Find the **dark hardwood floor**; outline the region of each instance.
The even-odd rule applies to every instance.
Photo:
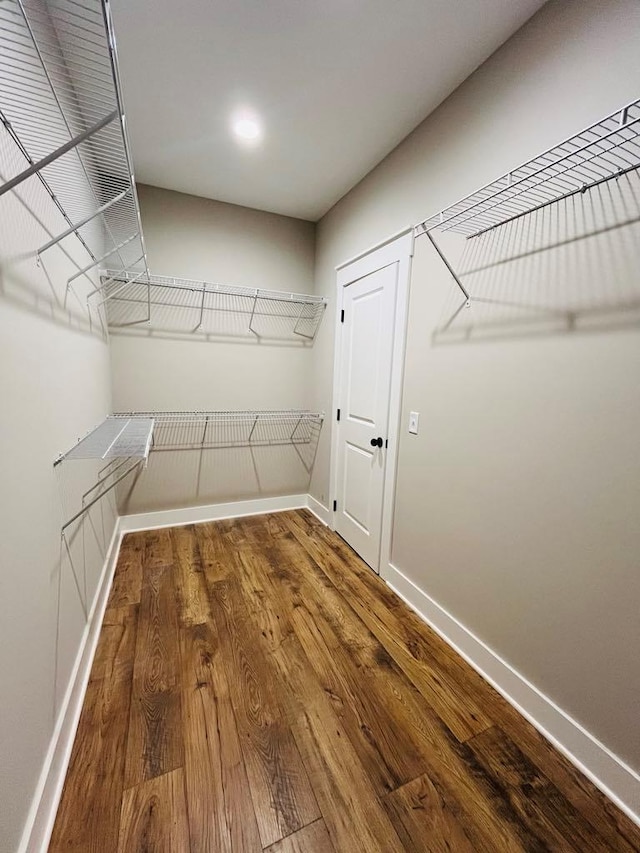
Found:
[[[397,851],[627,851],[640,851],[640,831],[382,583],[340,539],[305,510],[133,534],[124,539],[49,851],[268,851],[272,853],[393,853]]]

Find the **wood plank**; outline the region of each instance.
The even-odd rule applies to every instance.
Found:
[[[527,849],[521,841],[524,831],[517,814],[511,810],[501,791],[476,763],[471,753],[462,747],[420,693],[406,679],[391,657],[375,641],[362,623],[349,614],[349,608],[340,610],[340,597],[334,588],[326,586],[322,573],[306,554],[298,553],[297,540],[284,536],[280,541],[281,558],[280,570],[283,575],[287,570],[287,550],[297,554],[296,567],[289,566],[291,576],[297,575],[302,597],[296,608],[296,615],[303,610],[302,601],[311,602],[335,632],[341,645],[349,650],[360,672],[360,693],[367,696],[371,707],[388,712],[393,708],[391,725],[404,735],[404,750],[419,758],[420,773],[426,771],[442,792],[450,808],[460,813],[464,820],[465,831],[473,841],[475,849],[490,851]],[[307,652],[308,637],[299,637]]]
[[[320,615],[316,612],[311,616],[305,605],[311,606],[311,593],[304,594],[288,574],[277,567],[278,559],[253,552],[244,551],[239,554],[238,576],[247,605],[260,630],[262,640],[271,652],[276,651],[295,630],[320,686],[331,699],[335,711],[378,793],[385,793],[423,772],[419,749],[414,749],[394,718],[392,706],[380,705],[361,688],[361,676],[350,650],[342,646],[325,621],[319,629]],[[291,586],[289,602],[285,600],[287,583]]]
[[[320,540],[325,537],[322,531],[312,538],[300,528],[298,517],[287,520],[291,532],[307,553],[322,570],[364,623],[384,646],[459,741],[463,741],[491,726],[494,722],[468,692],[460,689],[445,672],[434,667],[422,659],[418,667],[411,653],[392,631],[384,631],[384,636],[380,637],[380,626],[375,620],[375,613],[383,610],[388,618],[394,618],[393,609],[384,604],[375,593],[363,599],[363,591],[368,589],[369,575],[374,575],[368,567],[359,568],[358,575],[351,571],[355,556],[351,550],[347,553],[342,550],[342,546],[332,543],[335,548],[325,548]],[[395,615],[395,622],[402,622],[403,614],[399,613]],[[373,612],[367,612],[368,607],[374,607]],[[392,593],[383,583],[387,593]]]
[[[117,850],[118,830],[122,792],[131,687],[130,680],[102,678],[89,683],[84,700],[83,707],[49,848],[50,853],[74,851],[81,853],[101,853],[105,850]]]
[[[497,726],[474,737],[468,745],[482,766],[498,785],[508,792],[509,802],[529,831],[536,836],[542,849],[588,851],[595,853],[606,853],[610,848],[546,777]]]
[[[201,566],[208,584],[223,580],[228,577],[233,564],[233,559],[230,555],[220,527],[218,523],[204,523],[193,526],[201,559]]]
[[[183,746],[180,683],[178,675],[179,659],[175,587],[173,583],[171,566],[146,570],[139,613],[125,774],[125,787],[130,787],[183,765]]]
[[[294,833],[286,838],[266,848],[266,853],[331,853],[334,849],[323,820],[319,819],[315,822]]]
[[[213,584],[210,588],[212,617],[220,636],[222,653],[241,743],[258,826],[263,846],[268,846],[317,819],[321,815],[290,729],[284,718],[273,687],[275,673],[256,636],[257,632],[249,617],[237,581],[231,579]]]
[[[378,798],[370,780],[335,711],[329,698],[319,685],[297,637],[291,636],[273,653],[281,678],[285,681],[294,735],[306,767],[326,825],[335,849],[352,853],[398,853],[404,849]]]
[[[106,678],[116,681],[121,680],[131,681],[133,670],[136,638],[137,632],[138,604],[113,609],[106,611],[102,626],[90,675],[90,682]]]
[[[182,769],[178,769],[145,782],[124,792],[119,833],[118,853],[131,853],[135,851],[147,851],[155,853],[173,853],[190,850],[190,843],[188,826],[183,773]],[[113,849],[105,845],[102,850]]]
[[[173,564],[173,553],[171,537],[171,528],[158,528],[160,529],[145,531],[144,533],[146,550],[145,557],[145,568],[147,571],[170,566]]]
[[[325,622],[321,632],[315,622],[322,619],[317,611],[310,615],[311,603],[326,593],[331,597],[331,590],[323,587],[319,590],[308,588],[303,580],[308,574],[298,562],[293,570],[281,550],[267,548],[266,553],[242,551],[239,556],[238,576],[253,616],[263,628],[262,636],[272,641],[271,648],[285,678],[292,678],[292,672],[302,679],[305,661],[299,661],[297,671],[289,668],[286,649],[302,647],[306,658],[305,688],[293,679],[289,685],[288,694],[300,718],[307,708],[328,700],[328,715],[334,714],[333,726],[344,726],[338,748],[345,751],[351,745],[356,752],[349,755],[348,767],[332,765],[338,776],[326,788],[316,789],[316,776],[311,777],[325,818],[337,837],[338,849],[348,849],[356,843],[350,836],[348,827],[353,806],[341,803],[336,791],[349,786],[370,792],[368,815],[361,814],[362,824],[380,821],[381,808],[371,784],[384,779],[387,786],[394,775],[388,768],[404,761],[412,769],[423,770],[419,759],[423,744],[413,742],[406,729],[389,712],[389,705],[376,694],[371,698],[368,688],[362,689],[362,673],[351,660],[354,644],[364,646],[363,635],[344,626],[355,617],[332,600],[333,610],[349,637],[349,646],[342,647],[334,635],[330,649],[324,640],[331,635]],[[308,726],[298,723],[293,730],[305,743],[313,736]],[[277,619],[264,617],[265,601],[276,614]],[[251,541],[251,531],[242,519],[237,523]],[[290,622],[295,626],[297,636],[290,642]],[[347,773],[356,774],[357,781],[340,778]],[[394,834],[383,823],[382,836]],[[329,755],[328,762],[336,759],[324,743]],[[367,837],[366,845],[375,843]]]
[[[180,624],[187,625],[204,624],[210,617],[208,597],[197,541],[193,525],[171,528],[171,536],[175,573],[176,590],[178,599],[178,612]]]
[[[192,853],[217,850],[242,851],[256,851],[262,848],[227,683],[218,640],[211,624],[181,629],[185,758],[185,774]]]
[[[326,559],[317,562],[335,585],[347,598],[362,620],[376,636],[418,689],[425,693],[424,679],[429,669],[437,671],[450,691],[457,693],[470,708],[478,707],[487,709],[488,714],[509,736],[532,762],[541,767],[552,782],[613,849],[626,853],[636,853],[640,848],[640,828],[631,822],[617,807],[559,752],[492,687],[355,555],[346,543],[306,510],[283,514],[289,525],[294,524],[309,543],[321,544]]]
[[[458,818],[457,809],[453,808],[447,798],[443,797],[438,787],[424,774],[386,796],[384,802],[394,826],[406,850],[418,850],[430,853],[475,853],[475,847]]]
[[[513,741],[531,761],[539,766],[567,800],[591,826],[596,834],[605,840],[611,850],[621,853],[638,853],[640,849],[640,828],[635,824],[585,776],[557,750],[527,721],[509,706],[509,712],[499,716],[501,726]]]
[[[140,602],[143,571],[146,555],[146,542],[144,533],[129,533],[124,536],[120,548],[114,577],[107,603],[107,610],[120,608]]]

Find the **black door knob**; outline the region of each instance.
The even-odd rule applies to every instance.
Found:
[[[383,445],[383,441],[382,437],[377,437],[379,438],[372,438],[370,442],[371,446],[377,447],[381,448]]]

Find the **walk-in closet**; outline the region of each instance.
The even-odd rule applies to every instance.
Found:
[[[0,0],[0,852],[381,853],[429,851],[640,851],[640,384],[640,4],[635,0],[483,0],[351,3],[109,0]]]

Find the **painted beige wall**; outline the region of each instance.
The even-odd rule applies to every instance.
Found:
[[[148,337],[145,328],[111,336],[111,357],[114,410],[207,410],[305,408],[311,403],[312,345],[301,341],[260,342],[249,332],[244,339],[219,337],[203,340],[195,336],[186,340],[168,336]],[[305,293],[313,291],[315,227],[312,223],[143,185],[140,189],[141,211],[150,268],[153,273],[234,285]],[[220,450],[206,454],[203,466],[192,452],[153,454],[147,471],[138,479],[135,489],[122,492],[122,511],[135,512],[245,498],[307,492],[310,472],[292,447],[281,447],[270,451]]]
[[[452,282],[424,240],[417,243],[412,276],[392,561],[405,574],[636,770],[640,770],[640,685],[638,605],[640,601],[640,456],[638,452],[640,336],[637,325],[595,323],[589,334],[548,328],[533,336],[511,325],[509,334],[483,342],[435,343],[431,334],[445,319],[454,291]],[[335,266],[406,226],[411,225],[638,96],[640,89],[640,4],[633,0],[552,0],[367,177],[323,218],[318,226],[316,288],[335,302]],[[566,269],[590,270],[591,279],[572,282],[578,301],[614,301],[619,284],[638,299],[637,272],[640,238],[637,231],[612,231],[608,254],[594,253],[579,241],[562,258]],[[333,309],[321,330],[314,354],[314,406],[331,409],[333,334]],[[329,430],[323,431],[310,492],[327,505],[329,500]],[[405,429],[410,409],[421,412],[421,434],[410,437]],[[463,248],[455,238],[448,246],[455,258]],[[628,272],[601,262],[619,258]],[[547,281],[542,259],[537,281]]]
[[[92,603],[115,522],[115,505],[109,499],[97,504],[87,517],[67,530],[71,561],[61,543],[60,530],[64,518],[74,514],[96,468],[93,462],[69,462],[53,470],[54,459],[103,418],[111,409],[108,348],[95,315],[88,316],[85,297],[93,282],[81,279],[64,308],[65,284],[70,275],[89,261],[74,235],[44,254],[41,267],[36,266],[34,250],[68,226],[34,177],[0,199],[0,374],[2,474],[0,478],[0,681],[2,687],[0,726],[0,849],[10,851],[17,849],[86,624],[85,611]],[[27,166],[10,139],[0,136],[0,173],[6,177]]]

